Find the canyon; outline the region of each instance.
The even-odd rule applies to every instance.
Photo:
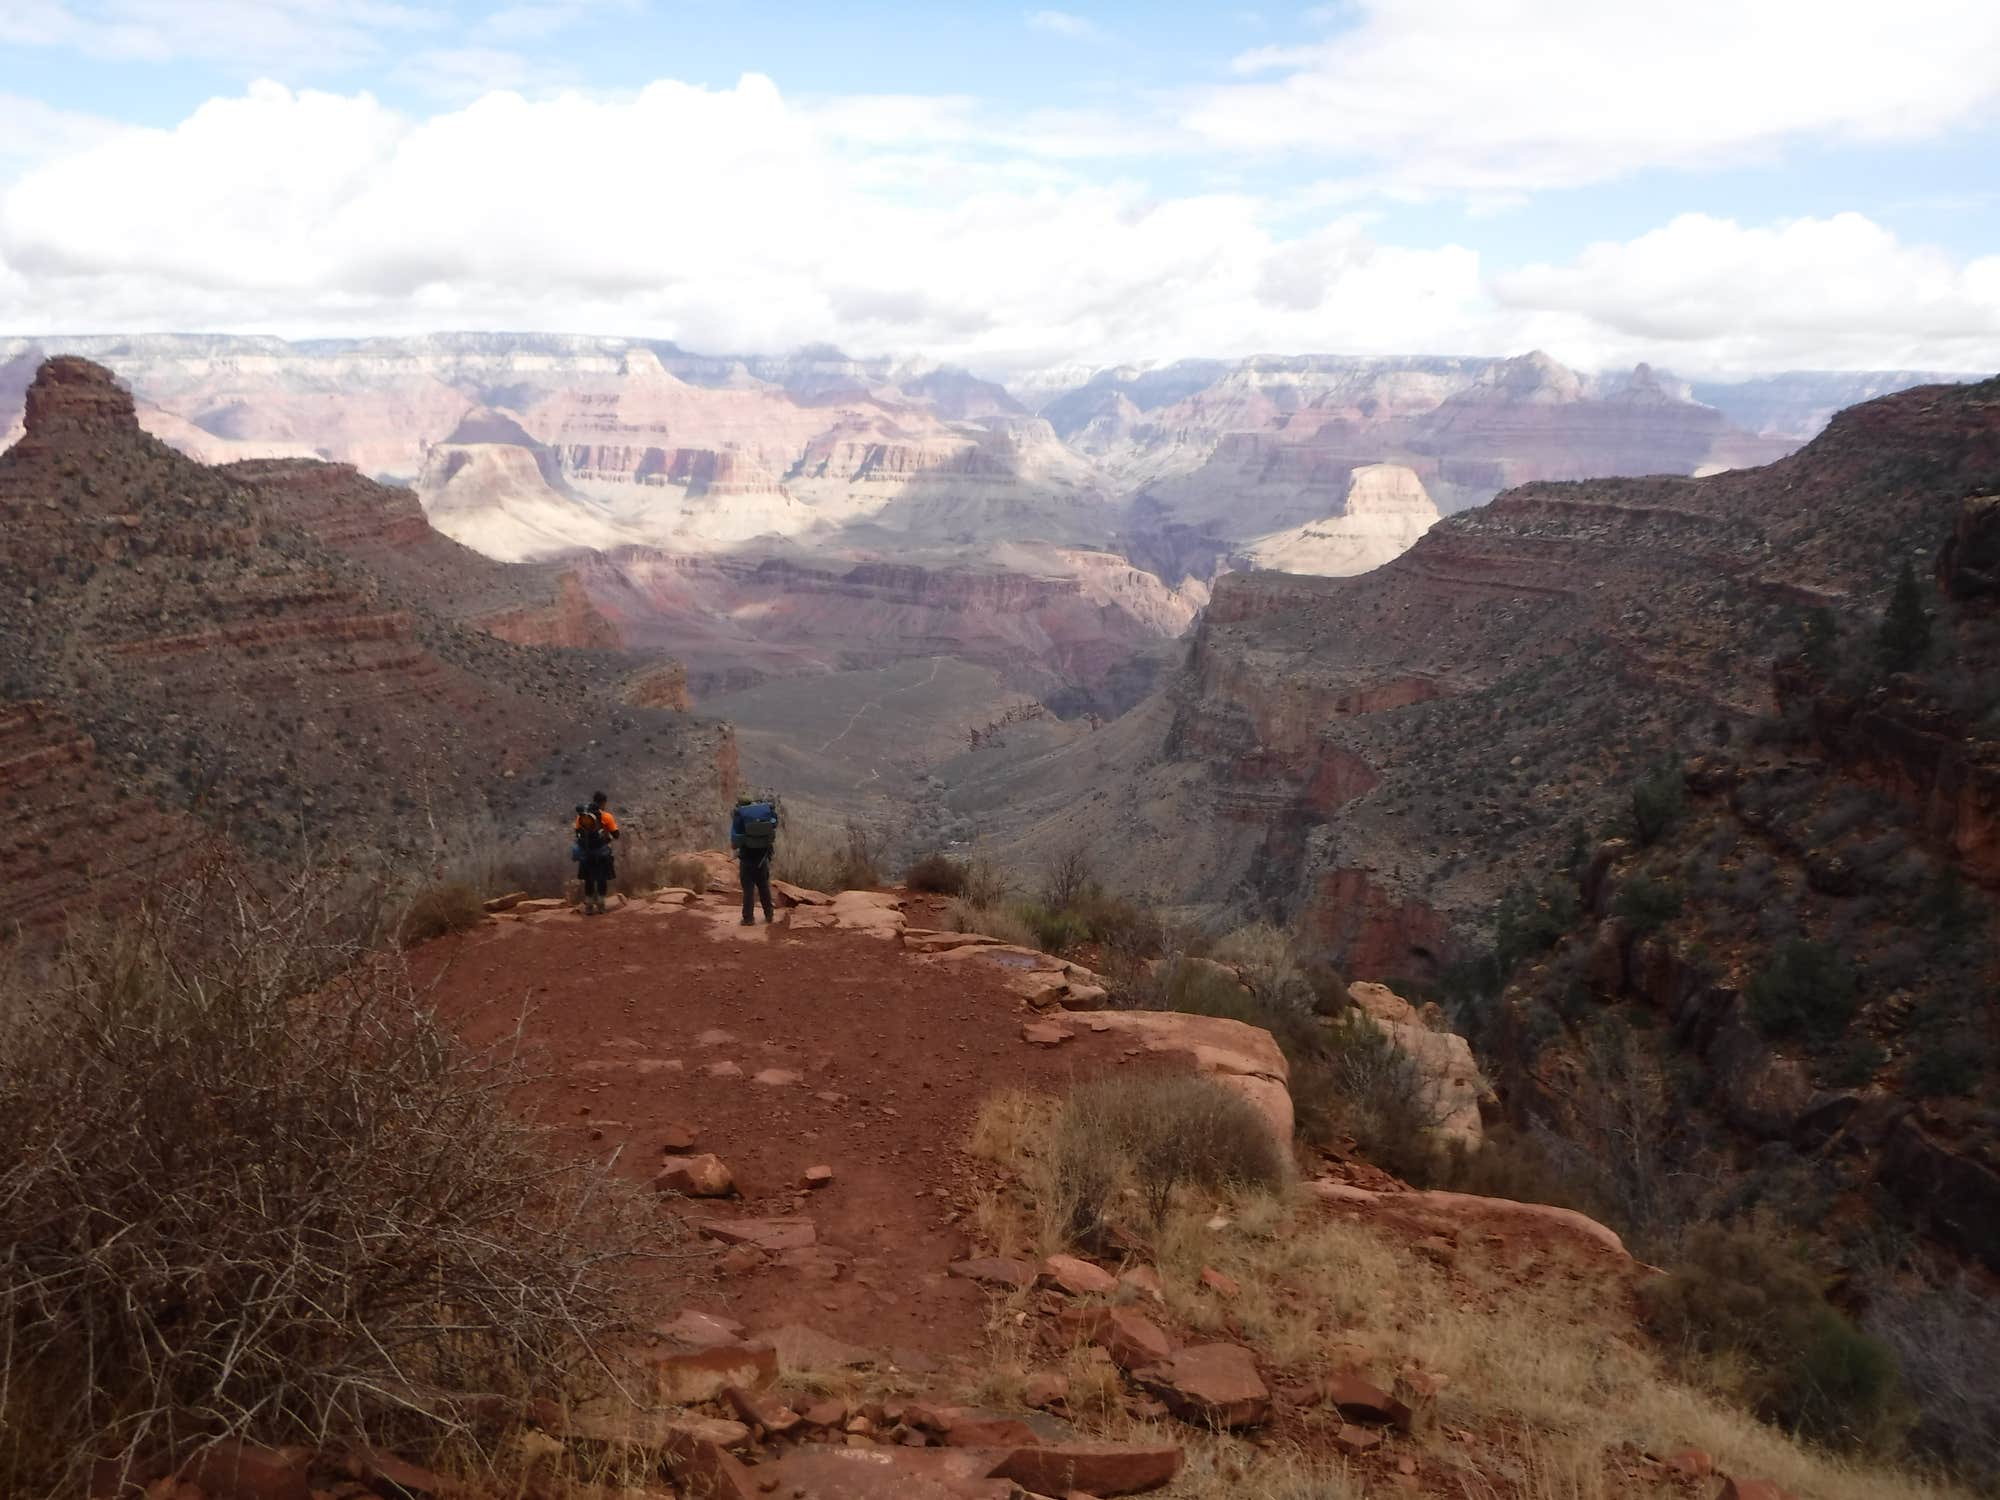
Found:
[[[770,677],[875,669],[885,661],[951,653],[1001,669],[1007,685],[1072,711],[1118,712],[1133,700],[1123,665],[1184,633],[1224,574],[1264,570],[1346,577],[1396,557],[1436,521],[1523,482],[1623,474],[1708,472],[1765,461],[1793,448],[1833,393],[1901,376],[1778,377],[1757,387],[1692,386],[1645,367],[1619,375],[1580,375],[1539,352],[1512,358],[1269,356],[1030,376],[1009,387],[954,368],[808,347],[786,355],[705,356],[661,340],[534,334],[439,334],[420,337],[304,341],[202,334],[0,339],[0,444],[20,433],[15,411],[40,359],[63,352],[102,361],[132,390],[141,426],[195,459],[299,476],[310,458],[346,466],[358,480],[410,486],[435,531],[496,561],[561,568],[565,637],[524,621],[518,638],[671,652],[686,663],[693,694],[742,691]]]

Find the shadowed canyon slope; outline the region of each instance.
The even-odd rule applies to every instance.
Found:
[[[1783,709],[1773,658],[1796,647],[1801,619],[1816,605],[1870,629],[1903,557],[1928,575],[1970,495],[2000,489],[2000,392],[1991,383],[1910,390],[1842,413],[1808,448],[1766,467],[1712,476],[1529,484],[1437,525],[1394,563],[1348,580],[1237,573],[1223,579],[1172,684],[1117,724],[1022,757],[970,756],[951,770],[953,805],[1031,852],[1079,834],[1119,853],[1135,884],[1177,904],[1260,907],[1300,923],[1362,972],[1433,977],[1521,872],[1547,864],[1577,821],[1598,828],[1660,754],[1736,742]],[[1943,709],[1931,719],[1946,748],[1927,750],[1915,709],[1876,730],[1876,779],[1921,808],[1936,838],[1983,881],[2000,874],[1992,853],[2000,809],[1991,759],[1991,705],[1971,701],[2000,681],[1991,635],[1969,627],[1952,660],[1968,695],[1957,732]]]
[[[0,694],[0,791],[10,835],[0,866],[0,917],[30,920],[75,898],[80,883],[107,877],[99,893],[115,898],[182,859],[208,834],[264,856],[364,844],[401,857],[437,855],[437,830],[489,819],[499,831],[559,816],[583,780],[620,767],[631,799],[661,823],[707,815],[733,775],[733,751],[723,731],[636,703],[662,662],[540,647],[603,645],[609,629],[566,572],[498,565],[432,532],[408,492],[381,487],[344,467],[283,460],[207,469],[139,430],[131,397],[102,368],[74,358],[47,362],[26,394],[26,436],[0,457],[0,638],[9,643]],[[115,812],[116,838],[79,836]]]

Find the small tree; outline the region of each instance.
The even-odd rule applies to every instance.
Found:
[[[1807,667],[1820,677],[1829,674],[1837,663],[1839,642],[1837,621],[1832,611],[1823,605],[1814,607],[1806,616],[1802,633],[1802,656]]]
[[[1669,832],[1681,816],[1685,802],[1685,786],[1683,774],[1678,765],[1669,758],[1634,786],[1630,799],[1633,826],[1640,843],[1649,846],[1655,844]]]
[[[1878,653],[1884,667],[1891,672],[1908,671],[1920,661],[1930,645],[1932,629],[1930,618],[1924,607],[1919,585],[1909,561],[1905,558],[1878,632]]]

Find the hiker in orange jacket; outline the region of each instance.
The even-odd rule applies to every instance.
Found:
[[[617,821],[610,810],[606,793],[597,790],[588,806],[577,806],[574,826],[575,842],[573,849],[584,891],[582,911],[587,915],[605,912],[609,882],[615,877],[614,841],[620,837]]]

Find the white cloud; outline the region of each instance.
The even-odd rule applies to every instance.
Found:
[[[1031,12],[1027,18],[1028,24],[1034,29],[1075,40],[1095,39],[1101,34],[1098,26],[1088,18],[1057,10],[1044,9]]]
[[[117,133],[123,127],[99,117],[58,109],[36,100],[0,91],[0,175],[12,167],[80,151]]]
[[[644,0],[525,0],[496,10],[485,17],[480,27],[487,35],[505,42],[527,42],[548,38],[585,19],[593,11],[612,10],[632,12],[641,8]]]
[[[1501,308],[1529,315],[1555,343],[1576,335],[1592,340],[1602,362],[1643,357],[1713,369],[1754,370],[1805,366],[2000,369],[2000,253],[1962,263],[1934,248],[1903,244],[1888,230],[1857,213],[1801,219],[1773,226],[1742,226],[1730,220],[1689,213],[1630,241],[1592,244],[1566,265],[1534,265],[1493,277],[1493,292]]]
[[[381,57],[394,42],[441,29],[450,16],[436,4],[406,4],[396,0],[8,0],[0,9],[0,45],[74,49],[96,59],[161,62],[192,59],[249,67],[276,65],[313,69],[338,69]]]
[[[1187,109],[1185,127],[1218,148],[1314,152],[1344,160],[1378,189],[1407,193],[1496,192],[1589,184],[1659,167],[1700,167],[1766,155],[1803,140],[1914,140],[1993,116],[2000,99],[2000,5],[1926,0],[1883,6],[1866,0],[1683,0],[1673,5],[1606,4],[1603,0],[1361,0],[1321,19],[1349,24],[1311,45],[1260,47],[1234,60],[1244,81],[1198,92]]]
[[[1769,365],[2000,366],[2000,261],[1955,262],[1853,215],[1765,228],[1687,217],[1626,243],[1592,246],[1570,263],[1496,272],[1465,246],[1386,244],[1375,221],[1330,202],[1315,212],[1233,191],[1161,196],[1134,182],[1090,180],[1055,162],[996,144],[966,101],[891,97],[794,103],[754,74],[723,91],[660,81],[631,96],[489,94],[461,108],[408,117],[371,98],[257,85],[240,97],[210,101],[173,130],[130,129],[31,167],[0,198],[0,330],[137,331],[172,327],[299,334],[509,327],[661,335],[707,350],[779,349],[825,339],[861,352],[920,352],[1001,374],[1053,364],[1277,351],[1508,353],[1538,346],[1585,367],[1654,359],[1690,373]]]

